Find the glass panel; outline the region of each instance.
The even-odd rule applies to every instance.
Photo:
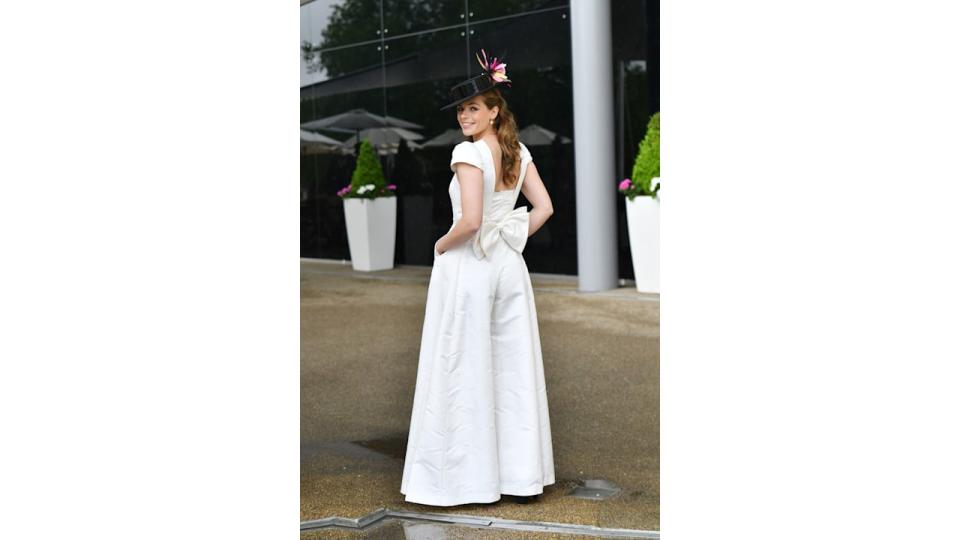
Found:
[[[363,54],[356,58],[338,54],[334,60],[326,59],[321,61],[319,57],[325,55],[324,51],[361,44],[370,44],[379,45],[380,35],[380,0],[316,0],[301,7],[301,44],[300,48],[301,62],[301,86],[317,83],[327,79],[379,61],[379,53],[376,48],[352,49]]]
[[[307,18],[313,44],[322,49],[357,44],[380,39],[380,0],[316,0],[301,7],[301,19]]]
[[[381,46],[380,0],[317,0],[301,7],[301,41],[309,44],[307,62],[301,48],[301,124],[358,108],[414,123],[412,142],[380,149],[387,179],[398,185],[397,263],[431,265],[433,242],[448,230],[452,217],[447,189],[452,176],[448,168],[450,149],[460,138],[453,110],[439,111],[451,86],[481,71],[473,54],[482,47],[508,64],[508,74],[515,84],[502,90],[521,127],[520,138],[530,149],[556,210],[550,221],[529,240],[524,255],[531,271],[576,274],[575,190],[572,145],[573,127],[568,2],[559,0],[382,0],[387,32]],[[611,2],[617,150],[617,171],[628,177],[649,116],[659,108],[659,4],[648,0],[597,0]],[[349,181],[356,158],[336,145],[352,134],[343,131],[323,130],[328,144],[301,142],[301,254],[306,257],[349,258],[341,201],[334,192]],[[633,277],[622,202],[618,207],[620,226],[620,277]],[[426,145],[441,134],[447,137]],[[522,195],[518,204],[529,204]]]
[[[384,113],[383,73],[378,43],[324,51],[320,59],[325,72],[339,74],[301,89],[301,127],[333,140],[341,142],[357,134],[357,128],[332,126],[320,129],[311,123],[359,108],[380,118]],[[349,183],[355,163],[355,147],[338,148],[335,141],[326,143],[301,143],[301,256],[340,259],[349,259],[342,202],[336,191]]]
[[[431,30],[465,23],[465,0],[385,0],[383,5],[384,31],[385,38],[401,37],[412,32]]]
[[[504,16],[520,14],[534,10],[556,7],[568,7],[569,0],[468,0],[468,14],[471,22],[482,22],[487,19]]]
[[[484,48],[489,54],[500,56],[506,51],[507,74],[513,84],[501,90],[518,123],[520,139],[530,150],[536,167],[551,198],[555,213],[537,233],[529,238],[524,256],[530,271],[569,274],[576,274],[576,239],[575,182],[573,162],[573,111],[570,60],[569,10],[563,9],[470,26],[472,33],[469,44],[472,75],[481,70],[472,52]],[[530,205],[522,193],[517,204]]]
[[[434,242],[448,230],[452,222],[452,209],[448,189],[452,174],[449,169],[450,152],[454,144],[430,140],[457,126],[453,110],[439,111],[446,102],[449,88],[466,78],[465,31],[460,29],[426,33],[388,41],[386,57],[387,110],[389,115],[421,126],[410,130],[420,136],[406,149],[389,153],[386,161],[391,180],[398,186],[398,232],[397,243],[398,259],[407,264],[432,265]]]
[[[356,108],[362,108],[378,115],[384,114],[383,72],[379,44],[370,44],[320,52],[317,57],[319,71],[324,74],[321,81],[301,88],[301,99],[306,100],[318,99],[306,113],[302,107],[301,123],[344,112]]]
[[[616,125],[617,179],[631,177],[633,166],[640,142],[645,135],[647,123],[654,112],[659,111],[659,2],[643,0],[611,0],[612,32]],[[625,197],[618,196],[618,253],[620,277],[630,278],[634,276],[626,220]]]

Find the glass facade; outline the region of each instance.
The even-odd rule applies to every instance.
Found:
[[[462,139],[453,110],[440,111],[450,86],[481,72],[473,54],[482,47],[504,59],[513,86],[502,90],[517,119],[522,141],[528,146],[556,209],[554,215],[528,242],[524,255],[530,271],[576,275],[576,226],[569,4],[567,0],[315,0],[301,5],[301,125],[357,108],[412,123],[408,142],[378,148],[387,181],[397,185],[398,209],[396,264],[432,265],[434,241],[448,230],[453,219],[447,188],[452,175],[449,169],[450,151]],[[657,36],[647,28],[657,25],[658,5],[641,0],[598,0],[611,2],[614,50],[611,62],[617,96],[611,104],[617,119],[617,160],[626,175],[610,179],[611,196],[616,196],[616,181],[628,175],[648,117],[659,108]],[[349,259],[342,204],[335,192],[349,182],[355,161],[351,146],[301,144],[301,257]],[[620,277],[632,277],[623,203],[619,204]],[[353,131],[315,130],[340,142],[354,135]],[[518,204],[529,204],[521,194]]]

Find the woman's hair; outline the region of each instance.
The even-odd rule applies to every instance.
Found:
[[[502,153],[501,166],[503,173],[503,184],[512,187],[518,179],[513,167],[520,161],[520,150],[517,125],[512,111],[508,108],[507,103],[497,88],[493,88],[480,95],[487,108],[499,107],[499,112],[493,125],[496,129]]]

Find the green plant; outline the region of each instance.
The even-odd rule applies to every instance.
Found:
[[[396,185],[392,184],[386,185],[380,161],[371,143],[365,139],[361,143],[356,166],[352,174],[351,183],[338,191],[338,195],[343,198],[375,198],[383,196],[395,196]]]
[[[632,173],[632,179],[622,179],[618,189],[631,200],[636,196],[655,196],[659,190],[660,162],[659,150],[660,128],[660,113],[656,112],[649,120],[646,133],[639,145]],[[658,179],[655,183],[654,178]]]

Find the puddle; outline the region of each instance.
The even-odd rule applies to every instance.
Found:
[[[603,479],[588,479],[579,481],[577,486],[568,495],[578,498],[593,500],[604,500],[614,496],[622,491],[620,487],[613,483]]]

